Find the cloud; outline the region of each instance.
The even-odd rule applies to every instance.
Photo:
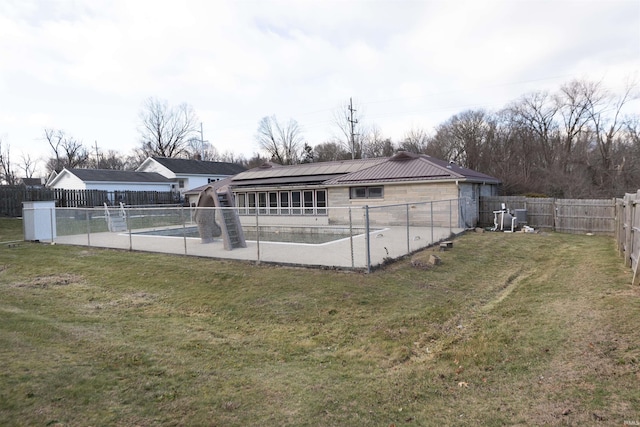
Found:
[[[640,69],[640,3],[634,0],[486,1],[313,1],[204,1],[93,0],[89,2],[36,0],[4,0],[0,6],[0,126],[12,141],[34,140],[40,134],[43,121],[33,122],[27,117],[39,117],[86,142],[95,142],[126,152],[137,145],[137,113],[143,100],[150,96],[193,105],[202,120],[206,137],[222,152],[232,150],[249,156],[256,148],[253,138],[260,117],[276,114],[281,120],[296,119],[305,130],[308,141],[314,145],[332,137],[333,111],[352,97],[357,100],[365,121],[379,126],[383,134],[398,140],[411,127],[432,128],[451,115],[471,107],[499,108],[529,90],[553,89],[572,78],[604,79],[607,86],[616,86],[627,75]]]

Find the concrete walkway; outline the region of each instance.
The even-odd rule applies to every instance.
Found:
[[[123,233],[104,232],[80,235],[59,236],[54,239],[55,244],[63,244],[153,252],[236,260],[307,266],[363,269],[367,268],[366,236],[362,235],[321,244],[265,242],[247,241],[247,247],[226,251],[220,238],[209,244],[203,244],[199,238],[191,238],[145,235]],[[371,268],[381,264],[388,258],[395,259],[443,240],[450,238],[452,234],[460,234],[464,229],[420,227],[388,227],[370,233],[370,250]]]

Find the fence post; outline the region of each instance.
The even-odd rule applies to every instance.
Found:
[[[406,210],[406,230],[407,250],[407,254],[411,253],[410,252],[410,227],[409,208],[409,204],[405,204]]]
[[[449,202],[449,235],[453,234],[452,233],[452,199],[450,199]],[[458,203],[457,201],[458,207],[460,204],[460,198],[458,198]]]
[[[125,218],[125,223],[127,227],[128,231],[129,239],[129,250],[131,251],[133,250],[132,245],[132,231],[129,222],[129,215],[127,210],[124,210]]]
[[[366,255],[367,273],[371,273],[371,264],[370,243],[370,237],[369,232],[370,228],[369,219],[369,209],[368,205],[365,205],[365,233],[366,251]]]
[[[625,222],[624,226],[625,230],[625,244],[624,248],[625,266],[627,267],[631,267],[631,251],[633,230],[634,199],[633,201],[630,194],[625,197],[626,208],[625,206]]]
[[[350,206],[348,209],[349,218],[350,244],[351,265],[352,268],[356,267],[355,266],[354,257],[353,236],[353,232],[352,213],[352,209]]]
[[[256,206],[255,213],[256,211],[256,237],[257,255],[257,259],[256,264],[260,264],[260,241],[259,220],[259,206]]]
[[[90,211],[87,209],[85,209],[85,213],[87,226],[87,244],[90,248],[91,245],[90,240]]]
[[[51,241],[52,245],[54,242],[54,234],[55,208],[50,208],[50,225]]]
[[[187,247],[186,228],[185,218],[184,211],[184,206],[180,206],[180,212],[181,220],[183,228],[184,250],[186,255],[188,254]]]
[[[433,213],[433,201],[431,201],[430,204],[430,214],[431,232],[431,243],[434,243],[434,232]]]

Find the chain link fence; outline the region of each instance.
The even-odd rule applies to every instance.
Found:
[[[236,208],[145,207],[131,206],[96,208],[63,208],[33,209],[25,207],[25,239],[62,244],[144,251],[290,265],[362,270],[369,271],[381,265],[447,239],[463,231],[467,222],[465,204],[459,199],[383,206],[334,207],[299,215],[283,215],[278,212],[255,209],[240,214]],[[234,217],[238,218],[245,241],[245,246],[228,250],[223,246],[225,209]],[[218,232],[211,243],[203,243],[196,219],[199,210],[208,210],[206,217],[213,218]]]

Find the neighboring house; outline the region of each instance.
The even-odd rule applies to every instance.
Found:
[[[96,169],[65,169],[53,176],[47,184],[47,187],[56,189],[79,190],[102,190],[111,193],[110,198],[113,192],[118,191],[141,191],[170,192],[172,189],[173,181],[157,173],[131,171]],[[112,203],[118,201],[112,200],[108,201]]]
[[[275,216],[289,215],[302,217],[295,222],[302,223],[307,216],[309,224],[345,223],[349,211],[329,208],[374,206],[465,199],[456,209],[454,221],[460,226],[474,226],[478,217],[479,196],[497,195],[500,181],[495,178],[433,157],[405,152],[399,152],[393,157],[304,164],[286,166],[266,164],[231,177],[230,183],[241,215],[255,215],[256,208],[260,214]],[[397,218],[384,218],[389,223],[400,223],[406,219],[401,213]]]
[[[46,181],[42,178],[22,178],[19,180],[19,184],[29,188],[37,189],[44,188],[45,182]]]
[[[158,157],[148,157],[137,169],[138,172],[156,172],[174,181],[173,191],[180,193],[183,198],[188,190],[206,185],[240,173],[247,169],[242,166],[234,163],[205,161],[199,160]]]

